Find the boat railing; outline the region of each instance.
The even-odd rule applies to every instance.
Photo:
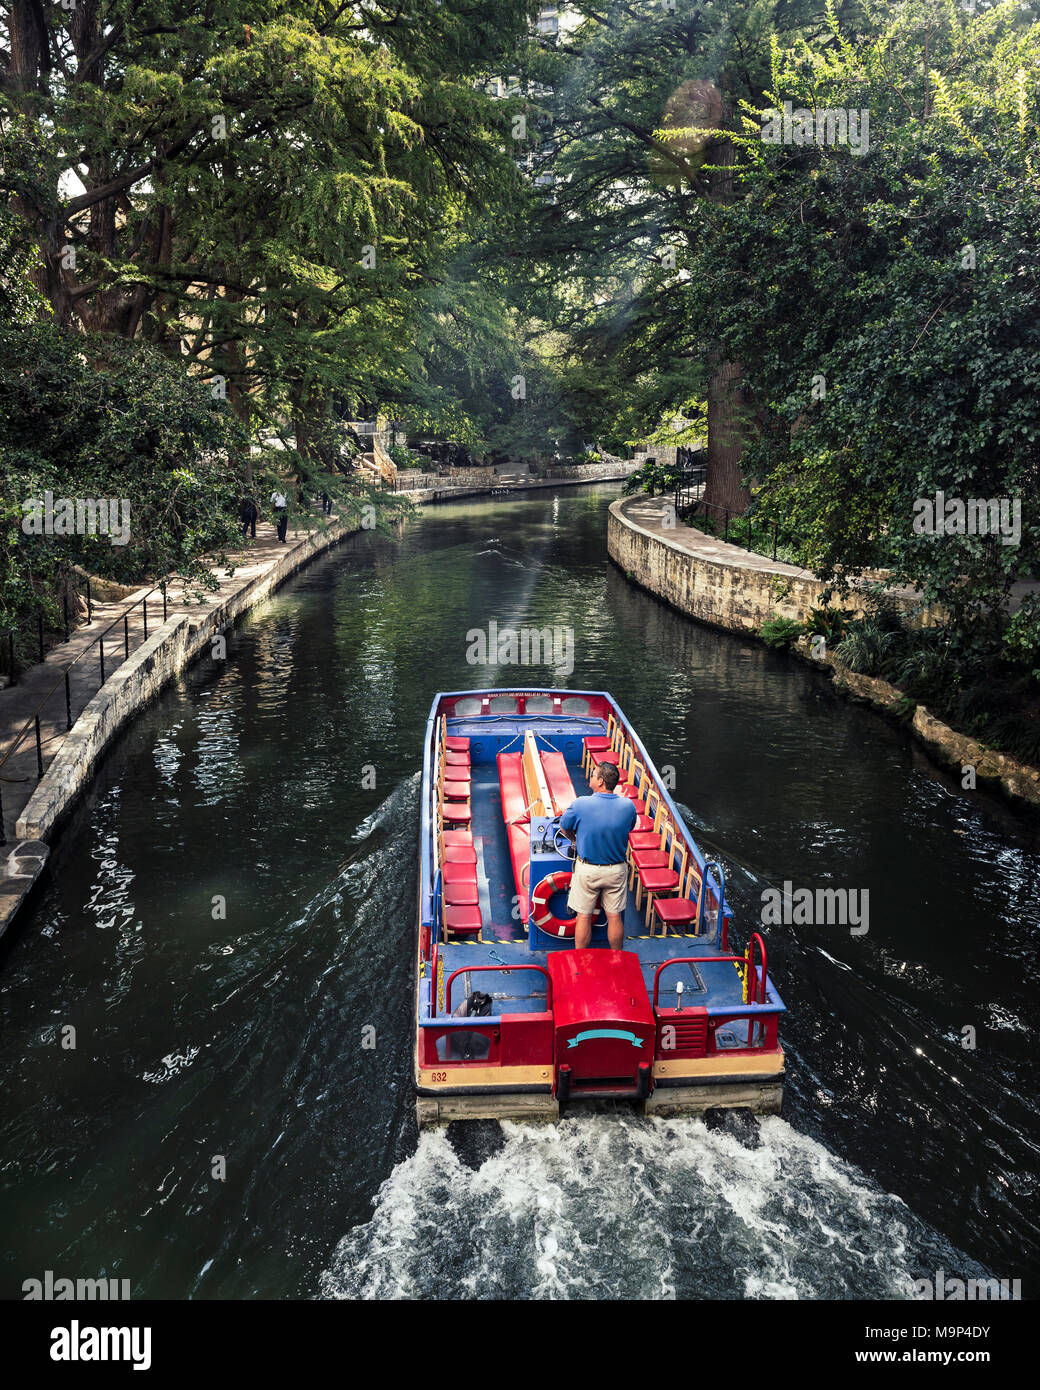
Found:
[[[765,949],[761,937],[755,933],[744,956],[731,953],[674,957],[662,963],[655,972],[653,995],[653,1008],[658,1021],[659,1036],[663,1037],[662,1029],[679,1027],[680,1020],[700,1018],[704,1020],[696,1041],[691,1038],[686,1039],[686,1045],[695,1049],[690,1055],[706,1055],[717,1049],[714,1030],[728,1024],[748,1023],[747,1040],[743,1047],[750,1049],[775,1047],[778,1016],[786,1010],[778,998],[767,1004],[766,968]],[[672,965],[729,962],[744,968],[744,1000],[738,1004],[720,1004],[708,1007],[659,1011],[660,976]]]
[[[668,959],[657,968],[654,979],[653,1002],[654,1009],[658,1009],[660,977],[665,970],[673,966],[683,964],[701,963],[730,962],[747,965],[747,955],[721,954],[676,957]]]
[[[543,975],[546,981],[546,1002],[544,1012],[550,1012],[552,1008],[552,988],[551,979],[545,967],[533,964],[520,964],[516,965],[503,965],[461,966],[448,977],[445,988],[445,1009],[447,1014],[451,1016],[451,994],[453,981],[461,974],[470,974],[486,972],[508,974],[514,971],[534,971]],[[489,1016],[482,1016],[481,1021],[486,1023]],[[478,1021],[475,1019],[466,1021]]]
[[[766,1001],[767,961],[765,945],[760,933],[753,933],[749,939],[747,953],[747,966],[745,976],[745,995],[748,1003],[764,1005]],[[755,1022],[753,1017],[749,1017],[747,1045],[751,1048],[753,1041]],[[761,964],[761,976],[760,980],[755,962],[756,942]]]

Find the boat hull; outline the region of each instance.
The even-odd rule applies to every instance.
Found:
[[[430,712],[424,761],[415,989],[416,1033],[412,1062],[419,1127],[470,1119],[553,1121],[565,1114],[622,1109],[649,1116],[699,1115],[714,1109],[741,1108],[760,1114],[779,1113],[783,1099],[784,1055],[777,1036],[778,1015],[785,1009],[766,971],[764,947],[757,935],[742,957],[727,945],[731,917],[724,890],[693,841],[649,756],[614,701],[603,692],[517,692],[498,690],[437,695]],[[624,950],[607,950],[605,922],[596,922],[590,947],[577,950],[548,911],[545,884],[569,864],[552,830],[565,803],[587,792],[584,741],[612,728],[639,769],[647,808],[672,819],[679,872],[687,855],[703,887],[693,928],[655,930],[648,904],[626,908]],[[469,1003],[485,989],[494,1003],[489,1016],[468,1016]],[[450,898],[446,888],[460,884],[467,892]],[[585,707],[568,722],[568,704]]]

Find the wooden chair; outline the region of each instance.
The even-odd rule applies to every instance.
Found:
[[[453,839],[449,844],[445,830],[440,829],[439,834],[440,864],[444,866],[450,863],[476,865],[477,861],[477,856],[471,832],[446,832],[455,835],[461,834],[465,837],[461,840]]]
[[[644,815],[646,810],[645,791],[649,779],[644,772],[641,786],[637,787],[630,782],[618,782],[617,793],[632,801],[638,815]]]
[[[482,930],[482,916],[479,908],[476,875],[476,854],[471,833],[468,829],[444,830],[440,814],[443,803],[439,802],[435,868],[440,877],[441,885],[440,915],[443,939],[447,942],[454,937],[479,937]],[[466,860],[458,859],[458,855],[467,855]],[[462,878],[456,878],[461,870]]]
[[[438,785],[443,799],[453,801],[469,801],[471,794],[470,768],[446,763],[446,752],[442,745],[439,751],[438,760]]]
[[[470,769],[469,739],[449,738],[446,731],[446,716],[441,716],[438,725],[437,749],[439,759],[445,766]]]
[[[655,923],[660,922],[662,926],[662,935],[668,935],[670,927],[678,929],[696,922],[701,875],[695,860],[690,858],[684,882],[679,887],[680,896],[658,898],[653,901],[650,909],[649,934],[655,936]]]
[[[471,805],[468,800],[464,801],[446,800],[441,790],[438,795],[438,805],[440,821],[445,831],[452,830],[466,829],[471,825],[472,817]]]
[[[667,868],[672,868],[676,846],[676,831],[671,819],[662,817],[656,844],[631,850],[629,857],[630,868],[629,881],[630,890],[645,870]],[[637,908],[640,902],[637,895]]]
[[[662,799],[658,790],[647,776],[641,791],[641,796],[644,806],[644,810],[641,814],[637,808],[637,821],[631,834],[647,834],[655,831],[659,813],[662,809]],[[667,814],[666,810],[661,814]],[[646,845],[641,847],[651,847]]]
[[[607,724],[607,736],[600,735],[587,737],[583,740],[583,749],[581,766],[583,773],[587,776],[594,762],[599,760],[597,755],[613,748],[614,736],[618,723],[615,715],[609,714]]]
[[[688,858],[688,850],[684,842],[680,842],[678,871],[673,867],[650,868],[640,871],[637,881],[637,910],[640,902],[640,890],[646,893],[645,919],[648,923],[655,899],[675,891],[685,875]],[[676,844],[675,837],[673,835],[672,850],[673,860]]]
[[[631,854],[637,850],[651,850],[660,848],[661,840],[661,827],[667,813],[662,800],[658,796],[655,810],[649,828],[640,830],[638,818],[636,828],[631,831],[628,838],[628,852],[626,857],[631,864]],[[651,808],[651,798],[655,794],[652,788],[647,794],[645,800],[647,814]]]

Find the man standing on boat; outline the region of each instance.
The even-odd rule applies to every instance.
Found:
[[[626,855],[629,835],[636,823],[637,814],[632,800],[614,795],[620,773],[613,763],[595,764],[589,779],[592,795],[575,799],[560,818],[560,826],[567,838],[576,843],[577,853],[568,898],[568,906],[576,914],[575,949],[590,947],[593,918],[600,900],[607,915],[609,945],[612,950],[622,950],[624,941],[623,915],[626,907],[628,870]]]

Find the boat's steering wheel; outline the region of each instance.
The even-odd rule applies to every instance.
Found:
[[[555,849],[569,859],[573,859],[576,855],[576,848],[572,840],[566,837],[559,824],[558,818],[554,821],[553,844]]]

